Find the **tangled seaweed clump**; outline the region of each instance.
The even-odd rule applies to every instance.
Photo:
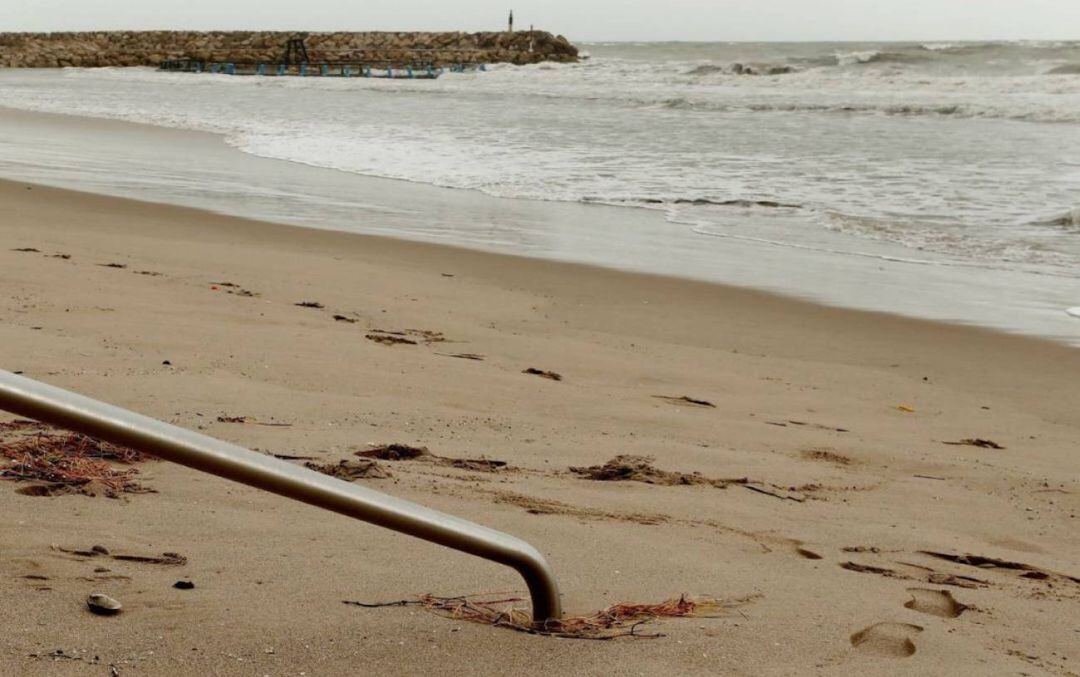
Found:
[[[508,597],[488,594],[453,597],[422,595],[416,599],[382,603],[344,602],[348,604],[368,608],[399,606],[419,606],[450,618],[506,628],[531,634],[572,639],[609,640],[624,637],[647,639],[663,637],[663,633],[644,633],[637,631],[641,625],[663,618],[704,618],[719,617],[727,605],[721,600],[710,597],[691,597],[684,595],[657,604],[619,603],[587,615],[548,620],[542,624],[534,624],[527,607],[520,604],[527,600],[514,596]]]
[[[34,421],[18,420],[0,423],[0,458],[10,462],[0,469],[0,478],[40,483],[20,489],[21,494],[44,496],[67,493],[102,494],[116,499],[121,493],[143,493],[152,491],[135,481],[136,468],[115,468],[112,463],[131,465],[145,461],[149,458],[141,452],[77,433],[62,431]]]
[[[710,485],[723,488],[732,483],[744,484],[748,481],[744,478],[732,478],[726,479],[705,477],[698,473],[686,473],[661,470],[652,465],[654,459],[650,457],[627,455],[619,455],[601,465],[585,467],[570,467],[570,472],[585,478],[598,481],[633,481],[661,485]]]

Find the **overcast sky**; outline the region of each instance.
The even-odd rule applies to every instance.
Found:
[[[492,30],[504,28],[507,10],[513,7],[519,29],[532,24],[579,41],[612,40],[701,40],[705,41],[846,40],[1080,39],[1080,0],[647,0],[446,0],[442,2],[404,0],[3,0],[0,31],[33,31],[118,29],[432,30]]]

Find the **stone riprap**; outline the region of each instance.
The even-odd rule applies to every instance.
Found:
[[[578,51],[566,38],[543,31],[489,32],[354,32],[308,33],[234,31],[220,32],[150,31],[109,31],[103,32],[28,33],[0,33],[0,67],[32,68],[158,66],[166,60],[189,59],[203,61],[261,62],[274,63],[281,61],[288,38],[304,37],[310,62],[352,61],[406,63],[430,62],[435,65],[493,63],[525,64],[546,61],[571,62],[577,60]]]

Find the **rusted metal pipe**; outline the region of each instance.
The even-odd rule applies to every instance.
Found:
[[[518,538],[420,505],[338,479],[62,389],[0,370],[0,409],[150,454],[191,468],[245,484],[413,536],[511,567],[523,577],[531,594],[533,621],[538,624],[561,617],[561,606],[556,579],[545,559],[533,546]]]

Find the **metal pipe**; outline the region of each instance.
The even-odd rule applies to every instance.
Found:
[[[541,554],[524,540],[420,505],[312,471],[296,465],[33,380],[0,370],[0,409],[125,446],[186,466],[410,535],[511,567],[523,577],[531,594],[533,621],[538,624],[561,617],[561,605],[555,575]]]

